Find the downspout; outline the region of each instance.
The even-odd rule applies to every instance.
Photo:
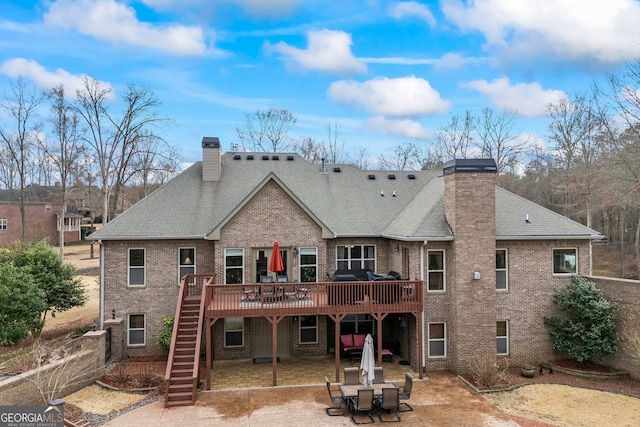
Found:
[[[422,364],[421,369],[425,370],[426,366],[426,361],[425,340],[425,309],[424,306],[421,312],[422,331],[421,344],[423,350],[422,353]],[[425,240],[420,248],[420,280],[424,282],[425,278],[424,273],[424,247],[428,244],[428,240]],[[425,293],[423,288],[423,302]]]
[[[100,245],[100,306],[99,310],[100,322],[100,330],[104,330],[104,264],[104,248],[101,240],[97,240]]]

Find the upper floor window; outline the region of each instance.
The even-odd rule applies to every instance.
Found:
[[[508,290],[508,264],[507,249],[496,249],[496,290]]]
[[[317,282],[317,248],[299,248],[299,259],[300,271],[299,278],[300,282]]]
[[[0,230],[6,230],[7,228],[7,218],[0,218]]]
[[[244,283],[243,275],[244,271],[244,251],[241,247],[236,249],[225,249],[225,284],[239,284]]]
[[[496,325],[497,331],[497,355],[509,355],[509,332],[508,321],[504,320],[502,321],[497,321]]]
[[[577,248],[562,248],[560,249],[553,249],[553,274],[576,274],[578,270],[577,265]]]
[[[128,270],[128,286],[145,286],[145,249],[129,249]]]
[[[337,260],[336,264],[338,270],[357,270],[361,269],[376,272],[376,253],[374,245],[341,245],[336,247]]]
[[[441,357],[446,357],[446,323],[428,323],[428,357],[432,358]]]
[[[195,274],[195,248],[179,248],[179,283],[185,275],[190,274]]]
[[[45,212],[51,212],[52,209],[50,204],[46,204],[45,207]]]
[[[428,291],[445,291],[445,258],[443,250],[427,250],[428,270]]]

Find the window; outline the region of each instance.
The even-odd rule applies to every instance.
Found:
[[[497,331],[497,355],[509,355],[509,334],[508,321],[497,321],[496,325]]]
[[[145,249],[129,249],[129,259],[128,263],[129,267],[129,278],[128,282],[129,286],[145,286]]]
[[[318,316],[299,316],[299,340],[300,344],[314,344],[318,342],[317,337],[317,323]]]
[[[337,264],[337,269],[342,270],[357,270],[362,269],[374,272],[376,271],[376,264],[375,245],[342,245],[336,247]]]
[[[576,274],[578,269],[577,268],[577,248],[563,248],[561,249],[553,249],[553,274]]]
[[[299,273],[300,282],[317,282],[317,248],[299,248],[299,255],[300,275]]]
[[[145,314],[133,314],[128,316],[128,346],[140,346],[145,345]]]
[[[46,204],[45,207],[45,212],[51,212],[52,209],[50,204]]]
[[[508,290],[508,266],[507,249],[497,249],[496,252],[496,290]]]
[[[353,314],[345,316],[340,325],[340,335],[349,334],[364,334],[371,333],[373,336],[374,325],[372,316],[368,314]]]
[[[195,248],[179,248],[179,278],[179,283],[185,275],[190,274],[195,274]],[[190,281],[192,284],[193,280]]]
[[[0,218],[0,230],[6,230],[7,228],[7,218]]]
[[[445,323],[428,323],[428,357],[431,358],[446,357],[446,327]]]
[[[243,277],[244,267],[243,263],[244,257],[244,249],[225,249],[225,284],[239,284],[244,283]]]
[[[241,347],[245,344],[243,343],[244,331],[244,318],[238,317],[234,318],[224,318],[224,347]]]
[[[445,270],[444,261],[445,259],[443,250],[427,250],[428,266],[428,291],[445,291]]]

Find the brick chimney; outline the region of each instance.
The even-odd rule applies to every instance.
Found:
[[[457,361],[454,370],[460,373],[467,372],[474,358],[480,356],[496,357],[496,316],[495,261],[496,244],[495,203],[496,163],[493,159],[455,159],[444,164],[445,200],[445,217],[453,232],[454,236],[448,261],[452,267],[449,271],[447,284],[452,298],[451,326],[449,332],[453,360]]]
[[[215,137],[203,137],[202,142],[203,153],[202,170],[202,181],[219,181],[221,176],[221,151],[219,138]]]

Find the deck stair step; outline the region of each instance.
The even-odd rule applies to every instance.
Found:
[[[194,367],[199,366],[199,352],[196,348],[196,343],[201,332],[198,327],[201,299],[189,297],[181,302],[178,318],[175,326],[177,330],[175,340],[171,343],[173,356],[168,380],[166,386],[165,407],[194,405],[195,401],[198,378],[193,378]]]

